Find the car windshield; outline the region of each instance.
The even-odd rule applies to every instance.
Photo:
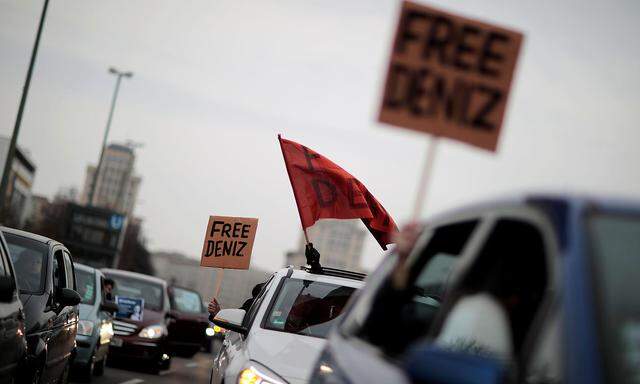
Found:
[[[45,263],[48,252],[48,246],[42,242],[25,237],[4,232],[4,235],[9,248],[10,256],[16,272],[18,285],[21,292],[30,293],[38,293],[43,291],[44,287]]]
[[[194,313],[203,313],[204,309],[202,305],[202,300],[200,296],[197,292],[181,288],[172,287],[171,302],[172,309],[173,309],[179,312]]]
[[[158,311],[162,309],[163,297],[163,287],[159,284],[154,283],[146,280],[122,276],[116,274],[107,276],[115,281],[115,285],[113,289],[113,295],[118,297],[138,299],[144,299],[144,308],[147,309]]]
[[[628,378],[640,378],[640,301],[636,293],[640,291],[640,270],[638,266],[640,258],[640,217],[606,214],[597,214],[590,218],[589,225],[591,244],[599,291],[596,296],[600,299],[600,316],[605,345],[605,357],[611,381],[617,383],[628,382]]]
[[[95,283],[95,272],[91,272],[76,268],[75,271],[76,276],[77,290],[81,297],[81,303],[86,304],[93,305],[95,301],[96,284]]]
[[[355,290],[355,288],[322,282],[287,278],[283,283],[265,319],[265,328],[269,329],[310,336],[326,338],[329,330],[337,320],[350,296]]]

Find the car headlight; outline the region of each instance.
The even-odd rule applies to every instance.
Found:
[[[207,327],[205,330],[205,334],[210,337],[215,335],[216,332],[215,332],[214,328],[210,327]]]
[[[157,339],[161,337],[165,334],[167,333],[166,327],[162,325],[158,324],[154,325],[148,326],[144,328],[139,332],[139,336],[143,338],[153,339]]]
[[[111,322],[107,322],[103,322],[101,325],[100,330],[100,344],[106,344],[110,343],[111,340],[114,335],[114,332],[113,327]]]
[[[93,321],[85,320],[79,320],[78,323],[77,334],[85,336],[91,336],[93,332],[94,326],[94,325]]]
[[[269,371],[266,368],[257,366],[258,365],[252,362],[252,365],[247,368],[243,369],[240,373],[238,377],[237,384],[284,384],[286,383],[282,378],[278,378],[276,374]]]

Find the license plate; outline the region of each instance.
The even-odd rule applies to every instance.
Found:
[[[120,347],[123,345],[123,341],[121,338],[117,338],[115,337],[111,339],[110,345],[116,347]]]

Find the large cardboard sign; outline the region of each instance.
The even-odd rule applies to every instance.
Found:
[[[402,7],[388,69],[379,119],[382,122],[439,136],[447,137],[495,152],[503,121],[513,75],[523,37],[521,33],[467,18],[458,16],[416,3],[404,1]]]
[[[210,216],[205,236],[201,259],[201,266],[231,269],[249,269],[251,254],[256,233],[258,221],[257,218],[228,217],[222,216]]]

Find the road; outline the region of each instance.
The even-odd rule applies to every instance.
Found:
[[[134,367],[106,367],[103,377],[94,377],[92,383],[95,384],[118,384],[165,383],[179,383],[200,384],[209,383],[209,377],[212,358],[210,354],[201,352],[189,359],[174,357],[170,369],[166,371],[161,371],[159,375],[153,375],[145,372]]]

